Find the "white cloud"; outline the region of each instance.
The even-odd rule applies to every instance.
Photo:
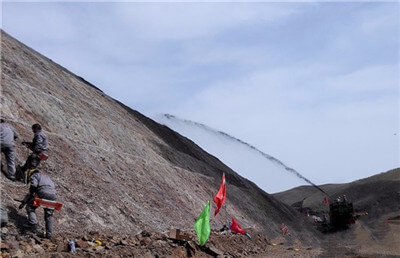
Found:
[[[398,83],[396,66],[373,66],[348,74],[331,75],[327,78],[327,68],[317,69],[313,67],[308,68],[267,71],[253,74],[240,79],[223,81],[212,85],[197,95],[193,101],[185,103],[170,111],[179,116],[200,122],[229,133],[254,145],[263,151],[277,157],[318,183],[343,182],[356,179],[398,166],[399,147],[392,134],[398,130]]]
[[[124,23],[129,24],[134,31],[143,38],[151,38],[157,40],[182,40],[194,38],[209,37],[214,35],[225,29],[233,27],[243,23],[259,23],[274,22],[274,20],[288,16],[295,12],[295,9],[276,5],[256,4],[261,8],[254,8],[254,4],[238,3],[157,3],[122,3],[116,6],[115,10],[119,18],[123,19]]]
[[[47,44],[51,43],[68,42],[78,36],[76,32],[75,24],[71,18],[68,10],[57,4],[45,3],[20,3],[3,3],[3,25],[5,29],[12,28],[12,32],[16,33],[16,36],[34,41],[44,43],[46,40]],[[48,10],[50,6],[51,11]]]
[[[391,12],[386,8],[399,8],[399,2],[391,2],[390,5],[386,5],[376,6],[375,10],[368,9],[363,12],[361,16],[361,26],[362,32],[368,35],[372,35],[378,33],[379,33],[383,30],[396,30],[400,21],[400,16],[399,12]],[[377,10],[386,15],[376,15]],[[399,34],[400,32],[396,33]]]
[[[399,77],[395,75],[399,70],[399,65],[381,65],[377,66],[371,66],[363,68],[364,69],[354,71],[354,72],[333,77],[329,77],[324,81],[325,87],[328,87],[333,90],[337,91],[341,94],[347,95],[350,94],[354,96],[365,93],[372,94],[377,94],[382,93],[387,94],[389,90],[389,92],[395,92],[399,82]]]

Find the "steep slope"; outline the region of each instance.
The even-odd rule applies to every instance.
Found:
[[[214,157],[205,152],[191,141],[166,127],[159,124],[113,99],[91,84],[2,32],[1,36],[2,46],[2,84],[1,104],[2,116],[12,124],[20,134],[22,139],[31,139],[30,125],[37,122],[42,124],[51,144],[49,160],[41,164],[41,169],[51,175],[56,184],[60,199],[65,205],[63,211],[56,214],[56,231],[83,233],[94,230],[106,233],[114,232],[134,234],[143,230],[154,231],[162,231],[172,227],[191,228],[195,218],[199,215],[205,204],[217,191],[222,173],[226,174],[228,189],[227,203],[216,218],[212,218],[211,223],[212,228],[219,228],[234,216],[245,226],[255,224],[271,237],[279,234],[279,224],[284,221],[292,230],[292,234],[302,240],[311,240],[315,238],[315,234],[302,217],[291,208],[260,189],[253,183],[241,177]],[[14,223],[19,227],[25,212],[16,210],[17,204],[11,199],[22,197],[28,189],[20,183],[13,183],[1,176],[2,200],[6,205]],[[29,153],[17,143],[17,156],[20,164]]]

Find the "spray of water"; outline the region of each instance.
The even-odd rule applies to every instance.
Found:
[[[320,191],[328,196],[328,194],[315,184],[295,170],[296,169],[291,168],[286,165],[281,161],[272,156],[265,153],[261,151],[252,145],[248,143],[234,137],[224,132],[216,130],[210,127],[203,124],[192,121],[179,118],[173,115],[167,114],[163,114],[162,116],[169,120],[174,121],[182,122],[189,125],[194,126],[201,128],[206,131],[223,137],[228,139],[239,143],[245,146],[255,152],[256,152],[263,157],[276,164],[280,166],[285,170],[289,172],[313,186]]]

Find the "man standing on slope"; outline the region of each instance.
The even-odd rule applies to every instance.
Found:
[[[48,175],[43,174],[37,169],[31,169],[28,173],[28,182],[30,182],[30,186],[29,193],[27,194],[19,207],[21,210],[26,204],[26,209],[28,217],[28,223],[23,226],[33,233],[37,233],[38,225],[37,217],[35,211],[37,207],[34,206],[33,203],[35,195],[40,198],[53,201],[56,201],[57,197],[55,186],[53,182]],[[44,209],[45,226],[46,232],[41,236],[51,239],[52,235],[53,223],[53,216],[54,210],[45,208]]]
[[[32,125],[32,130],[34,134],[34,138],[33,138],[32,142],[23,142],[22,144],[28,147],[32,152],[28,157],[25,163],[20,169],[19,174],[18,172],[19,176],[20,177],[24,178],[25,172],[28,170],[36,168],[39,166],[41,159],[46,160],[48,156],[47,150],[48,146],[48,142],[47,137],[43,131],[41,125],[39,124],[36,124]]]
[[[4,153],[7,165],[7,176],[10,180],[15,181],[15,161],[14,163],[15,158],[14,151],[15,147],[14,142],[18,137],[18,135],[15,130],[10,124],[6,123],[4,119],[1,119],[0,128],[0,135],[1,153]]]

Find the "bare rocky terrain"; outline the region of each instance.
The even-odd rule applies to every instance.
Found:
[[[366,224],[357,224],[348,232],[325,236],[318,232],[310,221],[294,209],[280,196],[273,196],[261,190],[253,183],[243,178],[188,139],[104,94],[101,90],[1,31],[1,115],[13,125],[20,135],[16,148],[17,163],[22,164],[29,153],[20,143],[33,137],[30,128],[33,123],[41,123],[50,141],[50,158],[41,164],[40,169],[51,176],[55,183],[63,209],[55,214],[55,233],[52,241],[26,235],[21,226],[26,221],[25,210],[19,210],[14,198],[21,199],[29,189],[22,182],[11,182],[1,173],[1,201],[10,216],[8,225],[2,228],[1,257],[76,257],[294,257],[355,257],[361,253],[364,257],[375,257],[380,254],[389,257],[400,253],[392,245],[398,238],[399,226],[395,220],[383,225],[390,233],[383,236],[382,240],[371,238]],[[199,247],[193,229],[194,222],[206,204],[218,191],[222,173],[226,173],[227,187],[227,200],[217,217],[211,216],[211,237],[204,247]],[[251,240],[244,235],[225,234],[219,230],[230,221],[232,216],[252,235]],[[169,238],[169,230],[178,227],[186,236],[184,240]],[[291,236],[282,237],[279,226],[282,222],[289,226]],[[68,238],[76,240],[77,254],[69,253]],[[388,244],[381,250],[374,248],[381,240]],[[43,226],[43,212],[38,208],[38,216]],[[96,247],[96,240],[102,242]],[[211,215],[215,207],[212,203]]]
[[[306,244],[318,241],[318,234],[299,213],[290,207],[264,192],[251,182],[241,177],[217,159],[204,151],[191,141],[166,127],[159,124],[108,96],[88,82],[2,32],[1,37],[1,114],[21,135],[16,145],[17,163],[22,164],[29,153],[20,143],[33,137],[30,128],[33,123],[41,123],[50,141],[50,158],[41,164],[40,169],[51,176],[56,185],[60,201],[64,204],[62,211],[55,214],[55,237],[68,235],[83,236],[93,231],[103,235],[135,236],[144,231],[165,233],[173,227],[191,231],[195,220],[205,206],[207,200],[211,200],[218,190],[222,174],[226,173],[227,187],[227,201],[218,216],[210,218],[212,230],[218,230],[234,216],[244,227],[257,225],[257,231],[271,238],[280,236],[279,224],[284,221],[291,229],[293,237]],[[18,205],[13,199],[23,197],[28,189],[23,183],[9,181],[3,174],[1,180],[1,199],[10,216],[8,234],[10,242],[19,240],[26,211],[17,209]],[[16,252],[12,247],[7,251]],[[216,207],[212,205],[211,214]]]
[[[391,217],[400,215],[400,167],[389,171],[372,176],[367,178],[344,184],[336,184],[320,185],[319,187],[329,194],[329,201],[332,202],[337,198],[345,194],[349,201],[353,202],[355,211],[361,213],[368,212],[368,216],[362,216],[364,221],[373,222],[381,217]],[[274,194],[276,198],[289,205],[303,200],[303,207],[308,207],[315,211],[327,211],[327,207],[323,201],[325,195],[317,189],[311,186],[301,186],[280,193]]]
[[[374,256],[400,256],[400,168],[391,170],[367,178],[344,184],[336,184],[320,185],[319,187],[330,195],[329,201],[334,202],[334,199],[345,194],[348,200],[352,202],[356,214],[360,216],[355,224],[347,231],[329,235],[321,246],[327,246],[327,242],[336,242],[336,246],[335,250],[341,250],[337,248],[337,243],[345,242],[350,244],[349,250],[355,254],[360,254]],[[328,206],[323,204],[324,194],[319,191],[315,188],[310,186],[301,186],[273,195],[278,199],[287,204],[290,205],[303,200],[303,208],[309,208],[318,214],[329,213]]]

